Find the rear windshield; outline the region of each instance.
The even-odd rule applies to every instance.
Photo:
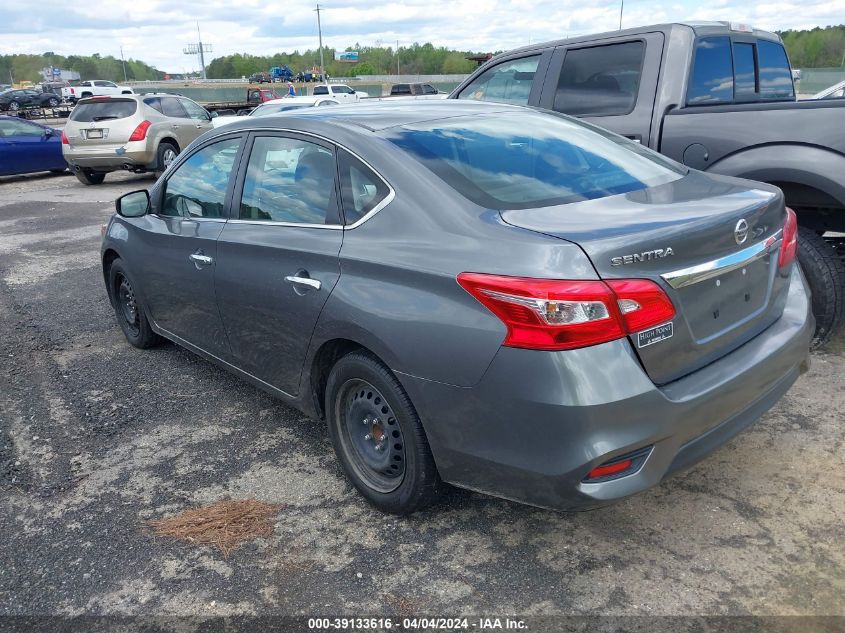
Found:
[[[80,122],[87,122],[120,119],[129,117],[136,113],[137,103],[133,100],[109,100],[107,101],[97,101],[78,104],[73,110],[69,118],[70,120]]]
[[[391,128],[384,132],[389,140],[413,156],[467,199],[482,206],[499,210],[549,206],[605,197],[660,185],[681,178],[686,172],[685,168],[631,141],[567,117],[530,111],[455,118]]]

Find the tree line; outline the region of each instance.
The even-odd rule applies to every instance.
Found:
[[[42,68],[53,67],[78,72],[83,80],[90,79],[103,79],[118,82],[124,82],[124,67],[122,61],[118,58],[96,54],[85,56],[72,55],[68,56],[59,55],[52,52],[46,52],[40,55],[24,54],[0,55],[0,84],[23,81],[43,82]],[[141,61],[133,59],[125,59],[126,80],[161,80],[165,73]]]
[[[398,71],[402,74],[469,74],[476,66],[474,61],[466,59],[470,52],[437,47],[430,43],[416,44],[396,49],[388,46],[349,46],[345,51],[359,51],[359,63],[335,62],[335,48],[324,47],[323,52],[327,73],[331,76],[383,75],[394,74]],[[47,52],[40,55],[26,54],[0,55],[0,84],[26,80],[36,82],[41,80],[41,69],[48,66],[77,71],[83,79],[105,79],[119,82],[125,80],[122,61],[110,55],[65,56]],[[845,67],[845,24],[807,30],[787,30],[780,33],[794,68]],[[319,67],[320,61],[319,49],[263,56],[240,53],[214,58],[206,69],[209,78],[237,78],[268,70],[272,67],[285,65],[297,72]],[[165,73],[139,60],[126,59],[126,77],[130,80],[161,80]]]

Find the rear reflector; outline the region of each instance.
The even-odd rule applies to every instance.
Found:
[[[600,466],[593,469],[587,474],[586,480],[603,478],[611,475],[615,475],[630,469],[633,465],[633,459],[626,459],[617,462]]]
[[[134,141],[141,141],[145,139],[148,130],[151,125],[151,121],[145,120],[138,125],[132,133],[128,140],[131,142]]]
[[[783,267],[793,262],[796,256],[798,232],[797,216],[791,208],[786,207],[787,216],[783,230],[783,239],[780,251],[778,266]]]
[[[581,348],[622,338],[631,333],[671,320],[675,313],[673,305],[660,286],[649,280],[582,281],[541,279],[470,273],[461,273],[457,279],[458,283],[505,324],[507,332],[503,345],[511,347],[548,350],[563,350]]]

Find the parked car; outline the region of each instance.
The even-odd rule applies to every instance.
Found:
[[[390,93],[391,96],[431,95],[436,95],[440,94],[439,91],[430,84],[424,83],[399,83],[391,86]]]
[[[16,112],[22,109],[38,107],[54,107],[60,105],[60,98],[54,94],[42,92],[41,90],[31,89],[13,89],[0,93],[0,111],[9,111]]]
[[[248,79],[249,83],[272,83],[272,78],[269,73],[263,72],[257,72],[250,75]]]
[[[338,105],[337,101],[331,98],[319,97],[297,96],[299,97],[285,97],[268,101],[253,109],[245,116],[254,117],[263,117],[306,108]],[[231,115],[214,117],[212,120],[213,127],[219,127],[233,122],[242,120],[244,117],[239,113]]]
[[[58,173],[66,171],[67,166],[62,155],[61,142],[61,131],[47,126],[9,116],[0,116],[0,176],[46,171]]]
[[[814,95],[813,95],[812,99],[837,99],[845,96],[845,81],[841,81]]]
[[[533,45],[501,55],[481,67],[455,89],[450,98],[487,100],[535,106],[574,115],[641,143],[691,167],[715,173],[768,182],[782,188],[788,205],[796,211],[800,227],[798,258],[810,283],[817,326],[815,345],[829,341],[845,319],[845,266],[836,249],[845,257],[845,178],[845,100],[796,100],[789,62],[779,35],[726,21],[650,26]]]
[[[368,93],[361,91],[357,91],[344,84],[321,84],[314,87],[312,91],[312,96],[326,96],[334,99],[341,103],[357,102],[368,97]]]
[[[164,171],[187,145],[206,131],[212,129],[211,116],[204,108],[186,97],[164,94],[145,94],[114,97],[96,97],[80,100],[72,112],[62,134],[62,146],[65,160],[82,184],[93,185],[102,183],[107,172],[123,169],[139,173],[147,171]]]
[[[408,513],[435,500],[443,481],[528,503],[560,509],[589,508],[641,491],[705,456],[762,415],[794,383],[806,361],[814,324],[804,277],[794,263],[797,225],[779,190],[771,185],[697,172],[630,141],[572,118],[519,107],[451,101],[310,108],[257,122],[250,117],[210,133],[181,157],[151,189],[120,197],[102,243],[103,277],[120,326],[131,344],[144,349],[167,337],[318,418],[324,417],[339,460],[351,481],[368,500],[386,512]]]
[[[75,85],[62,88],[62,97],[70,103],[74,103],[81,99],[96,96],[106,96],[127,95],[134,94],[134,90],[128,86],[122,86],[110,81],[104,80],[81,81]]]

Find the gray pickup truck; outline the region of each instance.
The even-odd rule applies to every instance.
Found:
[[[797,100],[789,60],[778,35],[727,22],[702,22],[651,26],[537,44],[503,54],[487,62],[453,91],[449,98],[484,100],[534,106],[576,116],[648,146],[690,167],[706,171],[767,182],[779,186],[799,219],[799,260],[813,292],[813,309],[817,320],[816,345],[826,342],[842,322],[845,311],[845,237],[830,233],[845,233],[845,100]]]

